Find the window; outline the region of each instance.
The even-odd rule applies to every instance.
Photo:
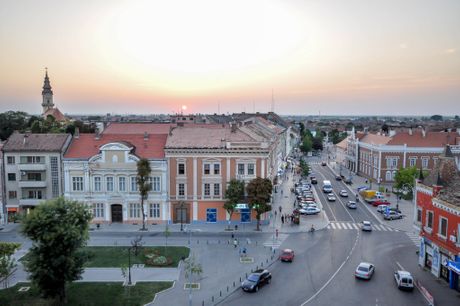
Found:
[[[416,164],[416,158],[414,157],[410,157],[409,160],[409,165],[410,167],[414,167]]]
[[[9,194],[9,199],[16,199],[17,197],[17,192],[15,191],[9,191],[8,196]]]
[[[214,175],[219,175],[220,173],[220,164],[214,164]]]
[[[214,196],[220,196],[220,184],[214,184]]]
[[[254,173],[255,165],[251,163],[249,164],[247,164],[247,171],[248,173],[246,174],[250,175],[254,175]]]
[[[7,159],[7,164],[15,164],[15,157],[13,156],[8,156]]]
[[[26,198],[31,199],[42,199],[42,191],[40,190],[29,190],[27,195],[28,197]]]
[[[185,163],[179,163],[178,166],[178,175],[185,175]]]
[[[422,210],[421,208],[417,208],[417,217],[416,221],[420,223],[422,222]]]
[[[391,181],[392,180],[391,171],[386,171],[386,176],[385,174],[386,181]]]
[[[428,211],[427,213],[427,217],[426,226],[427,228],[432,229],[433,225],[433,213],[432,211]]]
[[[98,177],[94,177],[94,191],[99,192],[101,191],[101,177],[97,176]]]
[[[119,177],[118,179],[119,191],[122,192],[126,191],[126,178],[124,177]]]
[[[210,185],[209,183],[205,183],[204,186],[204,195],[206,196],[210,196]]]
[[[27,180],[30,181],[39,181],[43,180],[41,178],[41,173],[34,172],[30,173],[31,172],[27,173]]]
[[[94,203],[93,206],[93,217],[96,218],[104,218],[104,204],[102,203]]]
[[[442,217],[440,217],[439,226],[438,234],[443,237],[446,238],[447,236],[447,230],[448,220],[446,218]]]
[[[58,197],[59,195],[59,180],[60,182],[59,173],[58,158],[54,156],[53,156],[51,157],[50,157],[51,177],[52,190],[52,194],[53,198]]]
[[[429,158],[425,157],[423,158],[422,159],[422,167],[423,169],[427,169],[428,168],[428,164]]]
[[[109,192],[113,192],[114,190],[114,178],[112,177],[106,177],[106,191]]]
[[[137,179],[138,178],[134,177],[129,178],[131,179],[131,192],[135,192],[139,190],[138,189]]]
[[[184,183],[180,183],[179,185],[178,183],[178,195],[180,196],[184,196],[185,194],[185,185]]]
[[[244,169],[244,167],[245,169],[244,164],[239,164],[237,165],[238,171],[238,175],[243,175],[245,174],[244,171],[245,173]]]
[[[160,218],[160,204],[156,203],[154,203],[149,205],[149,214],[150,218]]]
[[[8,181],[16,181],[16,174],[14,173],[8,173]]]
[[[75,191],[83,191],[83,177],[72,177],[72,190]]]
[[[154,178],[153,176],[153,186],[152,190],[155,192],[159,192],[161,191],[160,178],[159,176],[155,176]]]
[[[129,214],[130,218],[140,218],[141,212],[140,204],[138,203],[130,203],[129,206]]]
[[[33,164],[40,163],[42,162],[42,158],[39,156],[27,156],[26,159],[26,163]]]
[[[209,175],[210,173],[210,166],[212,165],[208,164],[204,164],[204,173],[205,175]]]

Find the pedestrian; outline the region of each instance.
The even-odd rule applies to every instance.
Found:
[[[276,209],[274,213],[275,217],[276,219],[277,213]]]
[[[234,248],[237,248],[238,244],[238,242],[236,238],[235,238],[233,242],[234,246]]]
[[[231,238],[234,239],[234,233],[232,231]]]
[[[281,189],[281,195],[283,195],[283,189]]]
[[[281,218],[282,224],[284,224],[284,215],[282,215]]]
[[[280,205],[279,207],[279,211],[281,214],[282,210],[282,207]]]

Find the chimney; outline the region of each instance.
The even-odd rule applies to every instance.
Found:
[[[413,135],[413,131],[411,127],[410,129],[409,127],[408,134],[412,136]]]
[[[27,138],[30,136],[28,134],[24,134],[23,137],[23,145],[25,146],[27,142]]]
[[[75,127],[74,135],[72,136],[76,139],[79,139],[79,128],[77,127]]]
[[[364,134],[368,134],[368,127],[364,127]]]
[[[144,135],[144,141],[147,141],[149,139],[149,135],[145,130]]]
[[[422,133],[422,137],[425,138],[426,136],[426,130],[422,127],[421,131]]]
[[[99,129],[96,129],[95,135],[95,139],[98,140],[100,139],[100,134]]]
[[[169,132],[169,136],[172,136],[172,132],[174,128],[171,126],[170,125]]]
[[[237,129],[237,124],[235,123],[231,123],[231,131],[232,133],[236,133]]]
[[[389,130],[389,136],[392,137],[396,135],[396,131],[394,130]]]

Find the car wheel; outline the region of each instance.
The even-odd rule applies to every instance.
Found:
[[[255,292],[258,292],[259,288],[259,286],[256,286],[255,288]]]

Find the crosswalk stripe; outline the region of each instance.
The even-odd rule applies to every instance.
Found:
[[[386,228],[390,231],[392,231],[394,230],[390,227],[388,227]]]
[[[346,225],[347,225],[349,229],[353,229],[351,225],[352,224],[346,223]]]
[[[374,228],[380,231],[381,230],[383,230],[377,225],[373,225]]]
[[[330,224],[333,229],[336,229],[336,227],[334,223],[332,223]]]
[[[381,225],[382,229],[382,231],[387,231],[387,228],[385,226]]]
[[[344,229],[347,229],[346,224],[347,223],[343,223],[341,224]]]
[[[357,225],[353,223],[352,225],[354,228],[355,229],[359,229]]]
[[[336,223],[336,225],[338,229],[342,229],[340,225],[340,223]]]

